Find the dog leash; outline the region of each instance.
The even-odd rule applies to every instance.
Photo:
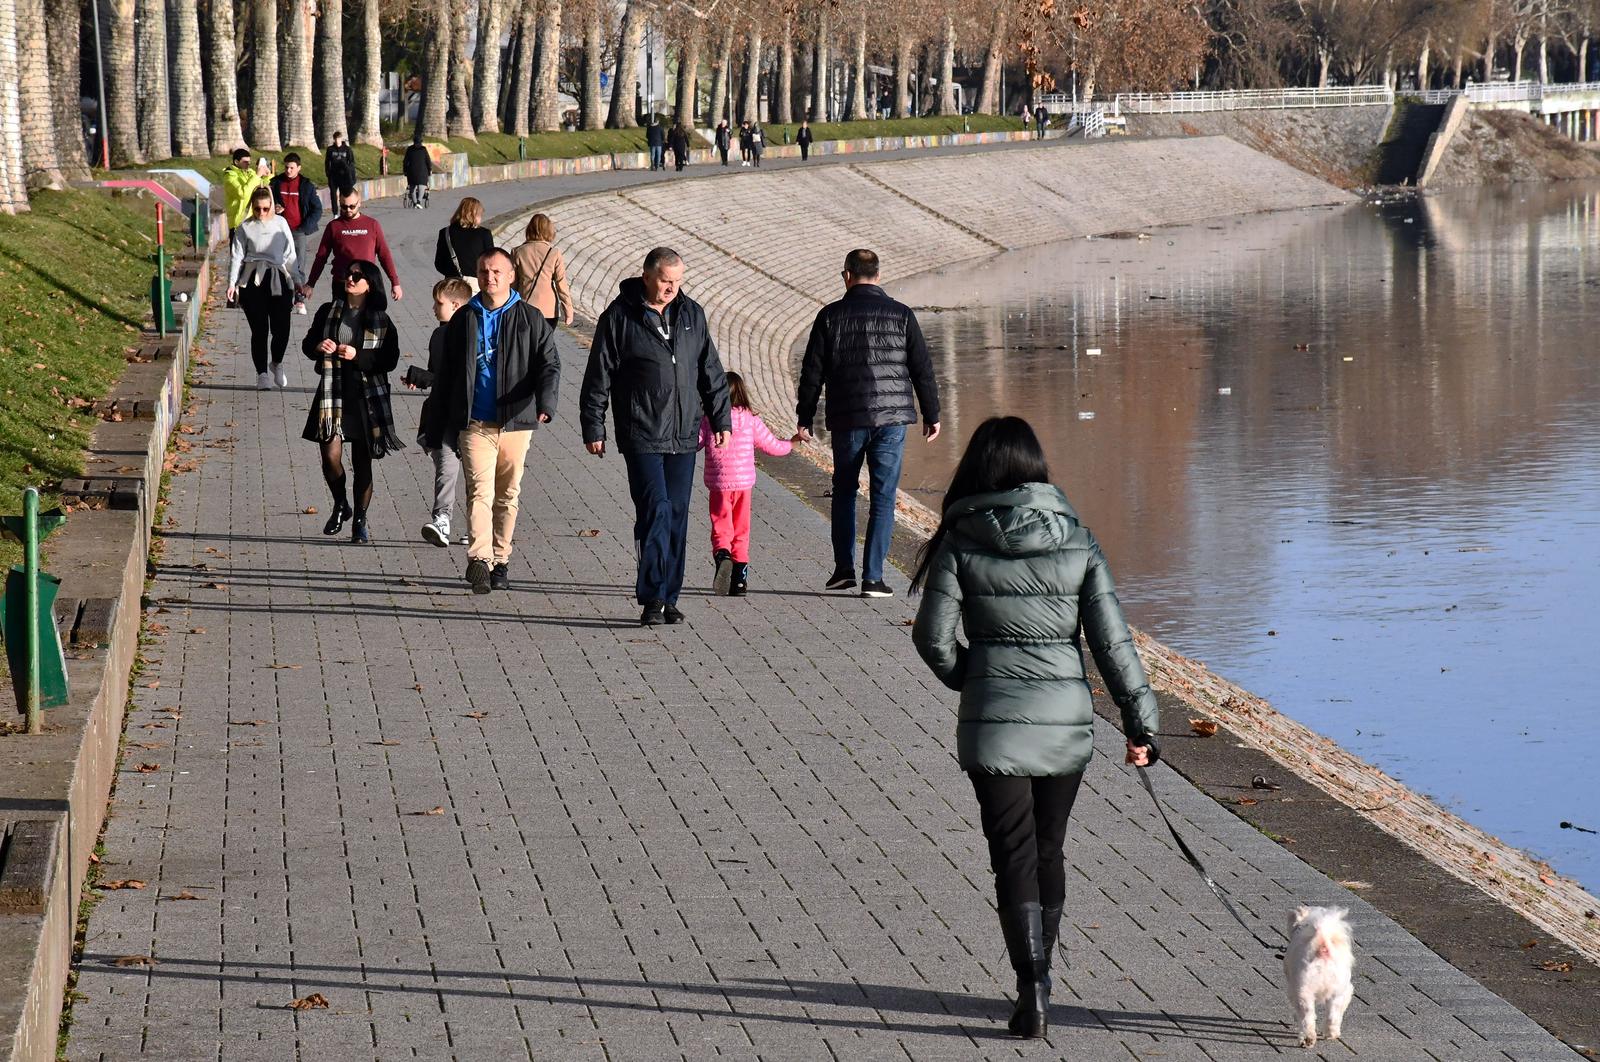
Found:
[[[1149,794],[1170,834],[1185,859],[1196,871],[1210,890],[1239,925],[1257,941],[1262,947],[1276,955],[1282,956],[1282,949],[1266,941],[1245,922],[1225,891],[1211,876],[1201,861],[1174,828],[1162,803],[1155,793],[1146,768],[1141,766],[1136,769],[1145,791]]]

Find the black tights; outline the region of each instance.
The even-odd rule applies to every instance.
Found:
[[[1070,813],[1082,779],[1082,772],[1061,776],[1030,777],[994,775],[969,772],[980,807],[980,816],[996,879],[997,906],[1004,908],[1027,902],[1038,902],[1047,908],[1063,903],[1065,892],[1063,845]]]
[[[372,458],[370,447],[361,441],[354,441],[348,446],[354,472],[355,516],[364,517],[370,505],[373,493]],[[337,436],[321,444],[322,461],[324,476],[336,505],[347,505],[346,486],[346,475],[343,458],[346,447],[344,439]]]

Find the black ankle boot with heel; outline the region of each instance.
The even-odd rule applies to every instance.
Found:
[[[351,509],[348,503],[342,500],[335,503],[331,514],[323,529],[323,533],[328,536],[334,536],[341,532],[346,521],[351,515]]]
[[[352,541],[357,544],[370,544],[370,539],[366,515],[362,513],[356,513],[352,521]]]
[[[1007,1028],[1012,1034],[1024,1038],[1043,1038],[1047,1033],[1051,985],[1050,972],[1050,954],[1046,947],[1042,908],[1038,902],[1025,902],[1017,905],[1000,908],[998,912],[1008,955],[1017,977],[1018,998]]]

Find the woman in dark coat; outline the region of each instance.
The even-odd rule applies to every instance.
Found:
[[[399,360],[397,334],[386,312],[387,302],[379,269],[373,262],[355,261],[348,267],[342,296],[319,308],[302,344],[303,353],[315,363],[320,381],[301,437],[320,444],[325,479],[333,499],[333,512],[322,531],[332,537],[353,515],[352,538],[357,544],[370,542],[366,519],[373,493],[372,462],[404,447],[394,432],[388,380]],[[353,465],[355,505],[353,511],[346,493],[345,458]]]
[[[725,167],[728,165],[728,156],[731,144],[731,137],[727,121],[723,120],[718,122],[714,136],[715,146],[720,155],[721,165]]]
[[[436,271],[444,278],[460,278],[467,281],[476,295],[477,289],[477,264],[479,256],[495,247],[492,231],[482,226],[483,208],[481,200],[468,196],[461,200],[448,225],[439,231],[434,262]]]
[[[669,133],[668,144],[674,156],[675,170],[681,172],[687,163],[690,149],[688,132],[682,124],[675,124]]]
[[[1093,747],[1093,708],[1078,636],[1086,636],[1104,683],[1121,712],[1129,763],[1144,766],[1156,760],[1157,706],[1116,597],[1110,572],[1097,543],[1050,478],[1042,450],[1031,427],[1019,417],[990,418],[977,428],[945,495],[940,526],[923,550],[912,585],[925,591],[912,634],[916,648],[937,678],[961,694],[957,728],[957,759],[972,780],[996,878],[997,908],[1006,947],[1017,978],[1018,1000],[1008,1028],[1015,1035],[1040,1038],[1047,1031],[1051,956],[1057,938],[1066,890],[1062,850],[1068,818]],[[957,640],[958,623],[968,643]]]

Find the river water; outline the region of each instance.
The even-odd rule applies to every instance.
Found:
[[[1560,828],[1562,820],[1600,830],[1600,790],[1593,761],[1600,705],[1586,666],[1600,633],[1600,356],[1600,185],[1576,184],[1448,193],[1423,199],[1247,217],[1150,232],[1147,239],[1085,239],[1002,255],[890,286],[918,310],[943,383],[946,435],[931,445],[908,441],[904,484],[935,507],[967,437],[988,415],[1024,415],[1042,435],[1054,476],[1106,549],[1131,621],[1483,828],[1600,892],[1600,836]]]

